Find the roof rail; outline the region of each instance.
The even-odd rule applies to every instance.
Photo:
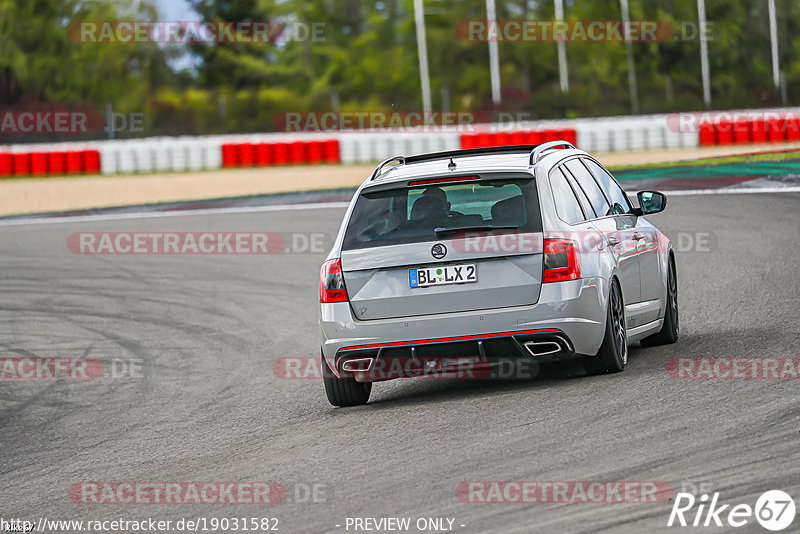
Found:
[[[536,146],[530,154],[530,165],[534,165],[541,160],[545,152],[556,149],[556,147],[562,147],[565,149],[575,149],[575,146],[568,142],[561,140],[547,142]]]
[[[374,180],[380,175],[383,168],[389,164],[395,161],[400,162],[396,165],[391,166],[393,167],[399,165],[406,165],[406,156],[398,155],[387,159],[380,164],[378,166],[373,173],[370,180]]]

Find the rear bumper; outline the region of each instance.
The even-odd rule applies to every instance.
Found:
[[[405,318],[365,321],[356,320],[348,303],[320,304],[320,322],[322,330],[322,351],[330,368],[340,375],[351,374],[341,368],[348,361],[359,360],[363,363],[345,366],[353,369],[381,360],[402,359],[412,366],[434,358],[461,358],[467,356],[478,356],[489,361],[505,358],[531,358],[541,363],[583,355],[594,355],[599,348],[604,334],[607,285],[601,278],[591,278],[543,285],[538,303],[534,305],[453,313],[426,315]]]
[[[339,375],[354,376],[358,381],[367,382],[422,376],[430,376],[487,378],[491,376],[529,378],[534,377],[538,369],[530,365],[513,367],[521,359],[538,364],[576,357],[572,344],[563,332],[557,329],[538,329],[532,330],[419,340],[360,346],[344,347],[335,354],[334,363]],[[493,374],[494,369],[502,369],[499,373]]]

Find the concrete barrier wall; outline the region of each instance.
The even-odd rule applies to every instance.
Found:
[[[800,140],[800,108],[698,112],[551,121],[524,121],[511,124],[474,124],[409,131],[365,131],[278,133],[238,135],[167,137],[75,143],[0,145],[0,177],[78,174],[121,174],[195,171],[241,167],[343,163],[347,164],[374,163],[393,156],[468,148],[517,144],[535,144],[558,139],[566,140],[589,152],[636,151],[715,145],[793,141]]]

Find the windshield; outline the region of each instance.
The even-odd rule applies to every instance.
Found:
[[[490,180],[449,185],[430,185],[362,193],[357,200],[345,234],[343,249],[349,249],[437,240],[436,229],[488,227],[515,227],[521,232],[541,232],[541,221],[534,179]]]

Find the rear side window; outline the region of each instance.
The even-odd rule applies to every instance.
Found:
[[[522,232],[541,232],[541,220],[535,183],[532,178],[519,179],[485,180],[451,184],[435,184],[412,187],[402,187],[374,192],[363,192],[357,199],[344,236],[343,246],[345,250],[388,245],[432,241],[440,238],[434,230],[438,228],[479,228],[485,226],[511,226]]]
[[[565,176],[560,169],[555,169],[550,175],[550,182],[553,195],[558,216],[564,221],[568,223],[572,224],[585,220],[584,215],[572,189]]]
[[[587,219],[592,219],[598,217],[584,191],[577,183],[567,171],[562,169],[574,191],[582,207]]]
[[[601,217],[607,215],[612,215],[613,213],[610,206],[598,184],[585,166],[579,160],[575,159],[566,163],[565,165],[588,198],[596,214]]]
[[[625,193],[609,173],[601,166],[592,160],[586,159],[582,160],[597,179],[606,192],[613,206],[615,213],[620,214],[628,213],[631,209],[629,201]]]

